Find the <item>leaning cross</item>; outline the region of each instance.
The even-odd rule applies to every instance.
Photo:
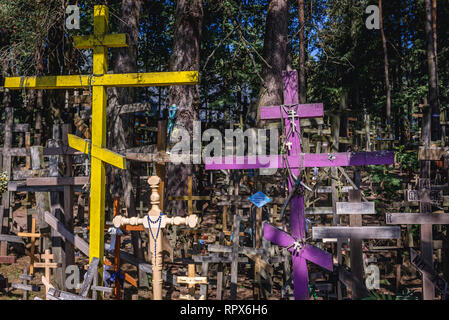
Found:
[[[126,161],[123,156],[105,149],[106,141],[106,117],[107,95],[106,88],[111,87],[135,87],[181,85],[198,84],[198,71],[148,73],[108,74],[107,54],[108,48],[127,47],[126,34],[108,34],[108,20],[109,16],[108,7],[104,5],[95,5],[94,10],[94,34],[87,36],[74,36],[74,46],[80,49],[93,49],[93,73],[88,75],[51,76],[41,77],[9,77],[5,79],[5,88],[16,89],[61,89],[92,88],[92,141],[89,142],[73,135],[69,135],[69,145],[73,148],[91,155],[90,204],[90,262],[93,257],[98,257],[100,261],[99,268],[100,286],[102,282],[102,265],[104,254],[104,223],[105,201],[105,163],[111,164],[122,169],[126,169]]]
[[[153,268],[152,272],[153,294],[153,300],[162,300],[162,244],[163,246],[161,231],[163,229],[168,225],[186,225],[191,228],[194,228],[197,224],[199,218],[195,215],[191,215],[185,218],[179,216],[170,218],[164,215],[159,208],[160,198],[157,190],[161,179],[157,176],[151,176],[148,180],[151,190],[152,188],[151,201],[152,207],[147,216],[140,218],[136,217],[128,218],[121,216],[114,217],[113,222],[114,227],[119,228],[128,225],[134,225],[132,226],[142,225],[150,233],[149,240],[149,256],[152,256],[152,264]]]
[[[283,71],[284,91],[284,102],[282,106],[261,107],[260,118],[266,120],[280,119],[285,122],[285,144],[291,148],[282,155],[233,157],[222,158],[218,157],[206,158],[206,170],[237,169],[269,169],[286,168],[293,174],[288,176],[289,192],[293,192],[296,187],[296,179],[299,175],[301,168],[377,165],[388,165],[394,163],[394,153],[389,151],[371,152],[323,153],[311,154],[301,153],[300,126],[300,119],[322,117],[324,113],[322,104],[309,104],[303,105],[298,103],[298,76],[296,71]],[[305,237],[304,201],[302,195],[295,194],[290,201],[290,222],[291,237],[295,239],[295,243],[304,243]],[[303,280],[307,278],[307,265],[303,258],[299,264],[294,266],[295,299],[308,299],[308,289],[307,282]],[[321,252],[323,263],[326,258],[330,264],[332,257],[316,248],[316,253]],[[303,246],[300,251],[305,251]]]

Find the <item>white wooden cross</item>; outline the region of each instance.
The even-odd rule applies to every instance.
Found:
[[[163,244],[161,231],[168,225],[185,225],[193,229],[198,224],[198,217],[195,215],[190,215],[186,217],[168,217],[163,214],[159,208],[160,196],[158,193],[158,186],[161,180],[158,176],[151,176],[148,180],[151,190],[152,188],[151,201],[152,206],[147,216],[140,218],[136,217],[128,218],[121,216],[116,216],[113,220],[114,227],[119,228],[129,225],[142,225],[149,232],[149,256],[152,256],[152,273],[153,295],[153,300],[162,300],[162,246]]]

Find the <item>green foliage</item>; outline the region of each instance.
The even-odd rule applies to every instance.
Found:
[[[398,196],[398,191],[401,190],[401,181],[398,177],[393,171],[395,169],[382,166],[368,166],[368,170],[371,180],[375,183],[381,184],[383,187],[383,192],[388,198],[393,199]]]
[[[405,151],[405,147],[406,146],[402,145],[398,147],[393,148],[395,149],[395,156],[396,160],[400,165],[402,169],[407,170],[413,171],[417,171],[419,167],[418,154],[416,151],[411,152],[407,152]]]
[[[395,295],[380,293],[379,293],[375,291],[370,291],[370,295],[362,300],[390,300],[390,301],[394,300],[398,301],[399,300],[418,300],[418,297],[416,297],[414,292],[409,290],[410,289],[406,289]]]

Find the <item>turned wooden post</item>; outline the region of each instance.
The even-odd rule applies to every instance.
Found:
[[[191,215],[187,217],[173,217],[161,216],[161,210],[159,206],[160,202],[160,196],[158,192],[158,187],[161,180],[158,176],[151,176],[148,180],[152,193],[150,197],[151,204],[152,206],[147,216],[141,218],[137,217],[128,218],[121,216],[115,216],[113,220],[114,227],[119,228],[127,225],[134,226],[143,225],[149,234],[149,239],[148,256],[151,257],[152,263],[152,274],[153,296],[153,300],[162,300],[162,253],[163,249],[162,240],[162,230],[168,225],[185,225],[192,229],[198,224],[198,217],[195,215]]]
[[[148,256],[152,258],[153,273],[152,277],[153,291],[153,300],[162,300],[162,235],[158,233],[158,228],[159,224],[152,224],[151,226],[153,235],[158,237],[154,240],[149,229],[148,228],[149,236]],[[151,204],[152,206],[149,212],[150,219],[154,221],[158,219],[160,215],[161,211],[159,207],[160,200],[160,196],[158,192],[158,186],[161,180],[158,176],[153,176],[148,179],[148,182],[152,192],[150,198]],[[155,247],[155,242],[156,240],[156,250]]]

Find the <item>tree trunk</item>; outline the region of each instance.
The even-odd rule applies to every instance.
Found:
[[[169,71],[190,71],[199,70],[200,54],[200,46],[203,18],[203,4],[201,0],[178,0],[176,10],[175,30],[173,47],[169,65]],[[198,86],[171,86],[169,93],[169,106],[175,105],[178,107],[173,133],[182,128],[186,129],[189,133],[191,138],[193,137],[193,122],[199,120],[199,105],[200,103]],[[190,165],[176,165],[168,164],[167,173],[167,196],[180,195],[187,195],[187,177],[192,175],[194,168]],[[185,211],[185,207],[182,201],[176,201],[170,204],[175,215],[182,215]],[[193,192],[196,192],[197,181],[193,176]],[[176,142],[172,138],[171,144]]]
[[[129,0],[122,0],[121,5],[121,18],[119,22],[118,32],[128,34],[128,47],[115,49],[114,73],[132,73],[137,72],[137,48],[139,32],[139,26],[141,7],[141,1]],[[109,90],[109,108],[112,108],[111,117],[108,122],[112,127],[108,141],[109,147],[113,150],[121,152],[133,146],[133,124],[134,116],[130,114],[119,115],[121,105],[135,102],[136,97],[134,88],[113,88]],[[135,205],[135,195],[133,194],[132,175],[133,167],[129,165],[128,170],[112,169],[112,179],[113,183],[112,192],[123,196],[129,217],[137,216]],[[143,259],[144,255],[139,232],[132,232],[132,241],[134,253],[138,258]]]
[[[259,100],[257,114],[257,119],[259,126],[263,126],[263,122],[260,121],[260,106],[279,105],[283,103],[283,84],[282,71],[286,68],[287,50],[288,20],[289,15],[288,4],[288,0],[271,0],[268,5],[267,14],[263,56],[265,60],[269,65],[263,64],[263,82],[259,94]]]
[[[427,43],[427,54],[429,78],[429,103],[431,110],[431,137],[432,141],[440,140],[440,112],[439,99],[438,76],[435,45],[436,37],[433,27],[434,25],[436,29],[436,21],[432,18],[433,6],[432,0],[426,0],[426,18],[425,27]]]
[[[304,4],[304,0],[298,0],[298,4],[299,26],[300,30],[299,32],[300,46],[299,51],[300,49],[299,62],[299,101],[301,104],[305,104],[307,100],[306,95],[306,56],[305,51],[306,53],[305,46],[305,21],[304,10],[305,12]]]
[[[389,65],[387,45],[386,37],[384,32],[383,23],[383,19],[382,0],[379,0],[379,22],[380,30],[382,41],[384,56],[384,70],[385,76],[386,98],[386,115],[387,133],[390,139],[391,135],[391,88],[389,76]]]

